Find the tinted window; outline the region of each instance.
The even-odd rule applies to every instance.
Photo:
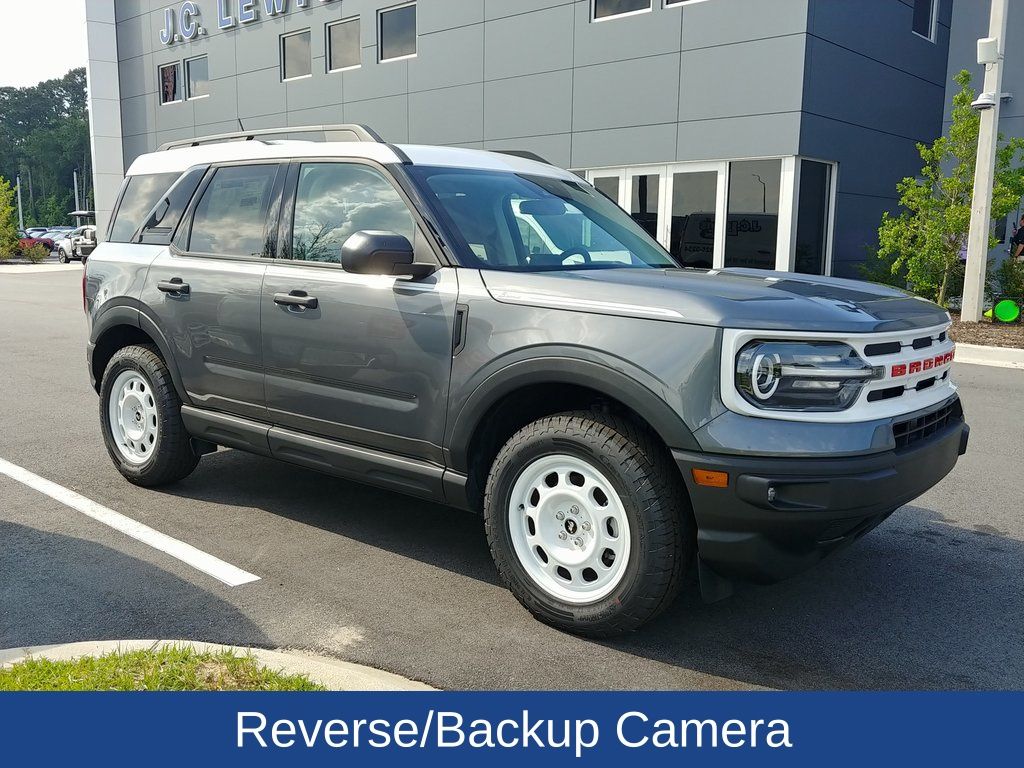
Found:
[[[416,4],[408,5],[380,12],[380,60],[383,61],[416,54]]]
[[[282,51],[281,55],[282,67],[282,78],[286,80],[311,75],[311,70],[310,32],[308,30],[282,37]]]
[[[329,62],[328,68],[331,72],[359,66],[361,62],[360,25],[359,18],[330,25],[328,31]]]
[[[725,266],[775,270],[776,258],[781,186],[781,160],[758,160],[732,162],[730,168]]]
[[[651,0],[593,0],[594,4],[594,19],[601,19],[623,14],[651,9]]]
[[[152,208],[178,177],[177,173],[143,175],[133,176],[128,179],[108,238],[112,242],[129,242]]]
[[[296,197],[291,255],[297,260],[340,263],[341,246],[351,235],[364,230],[388,231],[403,235],[413,242],[415,227],[410,211],[391,183],[375,170],[365,166],[336,163],[304,164],[300,172]]]
[[[181,100],[180,65],[177,63],[159,67],[159,84],[162,104],[172,103]]]
[[[141,243],[166,245],[170,243],[172,235],[175,229],[205,173],[206,168],[198,168],[184,174],[171,188],[164,197],[155,204],[155,208],[149,212],[141,237]]]
[[[203,97],[209,94],[209,82],[208,61],[207,57],[203,56],[186,61],[186,69],[188,93],[187,98],[191,99]]]
[[[188,250],[192,252],[239,256],[262,256],[265,251],[265,233],[273,186],[277,172],[277,165],[257,165],[219,168],[203,194],[194,214]]]

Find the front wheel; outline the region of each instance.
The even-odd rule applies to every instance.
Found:
[[[684,485],[665,451],[648,432],[627,419],[591,412],[573,412],[541,419],[523,428],[507,442],[492,465],[485,497],[485,520],[490,546],[499,574],[518,600],[540,620],[564,630],[595,637],[605,637],[633,630],[660,613],[672,602],[695,553],[695,527]]]
[[[129,346],[118,351],[110,360],[103,375],[100,392],[100,417],[105,444],[112,461],[123,476],[133,484],[149,487],[172,483],[187,477],[199,463],[181,418],[181,403],[166,365],[152,346]]]
[[[66,264],[70,261],[66,252],[63,248],[58,248],[58,258],[60,263]]]

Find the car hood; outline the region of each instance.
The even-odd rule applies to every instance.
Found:
[[[732,328],[840,333],[863,333],[898,331],[933,327],[950,321],[947,313],[937,305],[888,286],[851,280],[745,269],[726,269],[707,272],[681,269],[637,269],[625,268],[526,273],[495,270],[482,271],[482,279],[495,300],[505,303]]]

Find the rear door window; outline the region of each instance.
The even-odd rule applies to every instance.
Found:
[[[278,168],[278,164],[234,166],[218,168],[196,207],[193,217],[188,248],[190,252],[222,256],[257,257],[269,255],[268,220]]]
[[[115,217],[110,229],[108,241],[126,243],[130,241],[156,203],[177,179],[180,173],[153,174],[132,176],[127,179]]]

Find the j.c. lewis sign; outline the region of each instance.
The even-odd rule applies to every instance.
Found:
[[[328,3],[336,0],[210,0],[216,5],[217,27],[223,31],[241,25],[246,25],[258,20],[261,14],[270,17],[285,14],[293,8],[300,9],[308,8],[315,3]],[[198,4],[189,0],[178,7],[167,7],[164,12],[164,26],[159,35],[161,44],[168,45],[193,40],[199,36],[207,34],[207,28],[203,23],[203,16]]]

